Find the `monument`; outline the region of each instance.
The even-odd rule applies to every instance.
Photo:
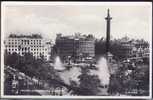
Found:
[[[110,26],[111,22],[110,24],[112,17],[110,17],[109,8],[107,11],[107,17],[105,18],[106,20],[106,26],[107,24],[106,29],[106,53],[110,52],[109,51],[110,43],[109,44],[110,40]]]
[[[111,18],[109,10],[108,8],[107,13],[107,17],[105,18],[106,22],[106,56],[108,61],[111,61],[112,55],[110,52],[110,28],[112,16]]]

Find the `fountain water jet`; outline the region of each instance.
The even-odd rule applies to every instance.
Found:
[[[107,61],[103,56],[101,59],[100,57],[100,61],[99,59],[97,66],[99,69],[98,74],[101,80],[102,80],[102,84],[104,85],[108,85],[109,83],[109,81],[110,75],[108,66]]]
[[[54,67],[56,70],[64,70],[65,69],[62,62],[61,61],[59,56],[58,56],[55,58]]]
[[[96,66],[98,69],[99,70],[92,70],[91,73],[92,74],[98,75],[100,80],[101,80],[101,84],[104,85],[109,85],[109,83],[110,75],[108,66],[106,58],[102,57],[101,57],[97,63]]]
[[[79,81],[78,77],[81,73],[81,69],[76,67],[73,67],[68,70],[65,68],[62,62],[63,61],[61,61],[59,56],[58,55],[55,59],[55,61],[53,65],[56,70],[57,70],[59,75],[60,75],[60,77],[65,83],[70,85],[70,81],[72,81],[72,80],[78,83]]]

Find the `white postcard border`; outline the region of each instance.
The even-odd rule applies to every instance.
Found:
[[[145,5],[150,6],[151,10],[150,8],[150,30],[149,29],[150,33],[153,33],[152,32],[152,3],[150,2],[26,2],[22,1],[18,2],[11,2],[7,1],[9,2],[2,2],[1,5],[1,23],[1,97],[4,98],[60,98],[70,98],[74,99],[79,98],[90,99],[103,98],[112,99],[117,98],[122,99],[120,98],[133,99],[148,99],[152,97],[152,34],[151,34],[150,35],[150,85],[149,96],[31,96],[25,95],[27,96],[20,96],[14,95],[16,96],[8,95],[4,95],[4,64],[4,42],[3,44],[4,38],[4,20],[5,19],[4,12],[5,6],[9,5],[13,5],[17,6],[22,5],[94,5],[111,6],[117,6],[122,5],[128,6],[126,5],[135,6],[143,6]]]

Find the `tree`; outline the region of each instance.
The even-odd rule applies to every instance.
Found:
[[[126,69],[127,71],[126,66],[122,65],[120,65],[117,70],[116,73],[112,74],[110,77],[110,82],[109,86],[108,91],[110,94],[118,94],[116,93],[123,94],[124,93],[126,89],[125,90],[126,87],[124,83],[126,80],[127,79],[125,75],[125,73]]]
[[[38,59],[34,59],[36,58],[30,53],[26,53],[22,56],[18,55],[17,53],[9,54],[6,53],[5,56],[5,64],[10,66],[24,73],[32,78],[33,77],[35,77],[42,80],[46,80],[46,81],[50,79],[54,78],[58,80],[60,79],[58,75],[57,75],[55,70],[54,70],[53,66],[51,66],[48,62],[47,64],[46,60],[42,57]]]
[[[134,88],[137,89],[138,93],[137,95],[149,95],[149,68],[141,68],[139,69],[138,67],[137,69],[133,71],[132,76],[132,80],[134,80],[136,84]],[[144,90],[146,92],[142,94],[140,94],[140,92],[141,90]]]
[[[14,67],[15,68],[18,64],[21,56],[19,55],[15,52],[11,53],[13,54],[7,54],[9,53],[5,52],[4,57],[4,64],[8,66]]]
[[[12,95],[12,82],[13,76],[6,72],[5,71],[5,75],[4,88],[4,94],[7,95]]]
[[[114,56],[116,60],[123,58],[125,58],[127,54],[126,52],[127,48],[125,48],[122,44],[121,46],[121,42],[117,40],[111,40],[110,43],[110,47],[109,52],[111,52]],[[96,40],[95,43],[95,54],[98,55],[102,55],[106,54],[106,42],[103,38],[100,40]]]
[[[81,95],[97,95],[98,92],[100,92],[100,80],[98,76],[96,75],[90,75],[89,73],[89,69],[87,68],[82,68],[82,73],[79,77],[80,80],[78,81],[80,81],[79,88],[82,89],[82,92],[78,94]]]
[[[106,41],[102,39],[100,40],[95,40],[95,54],[97,55],[101,55],[106,54],[106,44],[105,46]]]
[[[121,84],[117,79],[115,76],[111,75],[110,77],[110,81],[108,91],[108,93],[113,94],[119,93],[121,90],[122,89]]]

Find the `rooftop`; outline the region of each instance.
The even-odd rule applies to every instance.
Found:
[[[42,39],[42,36],[38,34],[26,35],[21,35],[11,34],[7,37],[10,38],[33,38]]]
[[[62,34],[57,34],[57,38],[60,39],[86,39],[87,40],[94,39],[94,36],[90,34],[88,35],[82,35],[81,33],[77,33],[74,35],[62,36]]]

